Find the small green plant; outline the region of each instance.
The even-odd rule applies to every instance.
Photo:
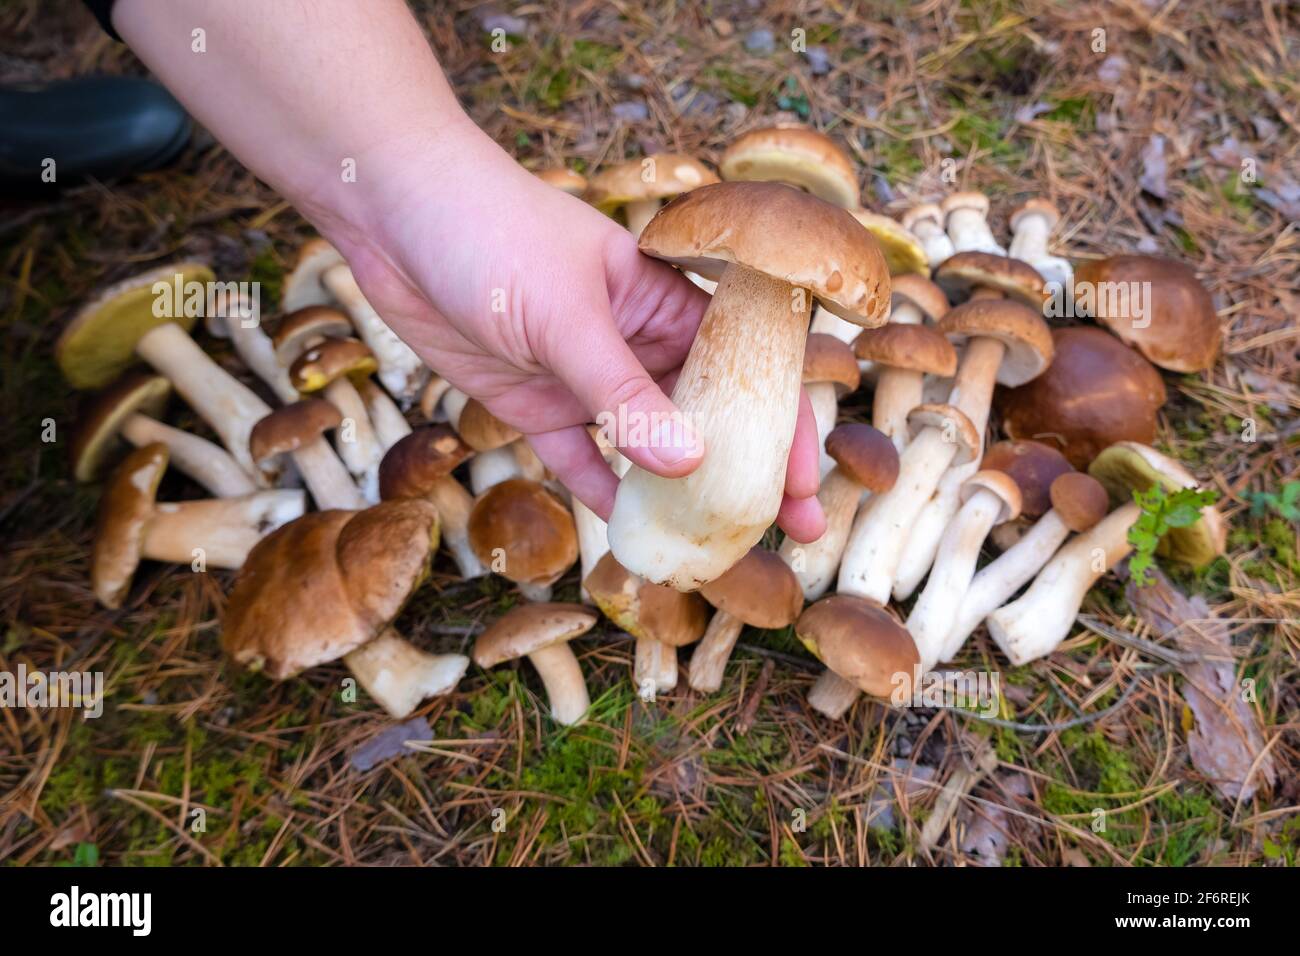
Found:
[[[1185,488],[1170,494],[1157,483],[1145,492],[1134,491],[1134,499],[1141,510],[1140,516],[1129,530],[1128,539],[1134,550],[1129,560],[1129,570],[1136,585],[1142,587],[1151,583],[1150,569],[1154,563],[1154,556],[1160,540],[1170,529],[1187,527],[1199,520],[1201,509],[1214,503],[1218,497],[1217,490]]]
[[[1289,522],[1300,522],[1300,481],[1295,480],[1285,483],[1279,492],[1248,492],[1243,496],[1250,502],[1252,515],[1257,518],[1265,517],[1270,511]]]

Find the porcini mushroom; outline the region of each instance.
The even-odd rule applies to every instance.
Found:
[[[451,692],[468,667],[469,659],[459,654],[433,655],[412,646],[391,627],[406,602],[428,576],[430,559],[438,538],[438,514],[433,504],[417,499],[399,499],[358,511],[326,510],[305,515],[266,536],[250,554],[230,594],[222,630],[222,646],[235,662],[278,681],[341,658],[364,689],[395,719],[406,718],[423,699]]]
[[[306,399],[280,408],[268,414],[255,425],[250,436],[250,451],[254,461],[269,462],[284,454],[290,455],[303,481],[319,508],[357,510],[365,508],[368,502],[355,485],[347,470],[322,435],[342,425],[342,415],[334,405],[322,399]]]
[[[981,468],[1001,471],[1016,481],[1022,495],[1022,505],[1020,517],[1010,522],[996,525],[989,538],[997,549],[1004,551],[1013,545],[1033,522],[1051,508],[1050,491],[1053,481],[1062,474],[1073,472],[1074,468],[1059,451],[1040,442],[1023,440],[1008,440],[995,443],[986,450],[981,463]]]
[[[619,485],[610,522],[610,545],[624,567],[653,581],[687,591],[719,576],[753,546],[776,517],[785,484],[785,469],[798,410],[798,394],[812,296],[842,317],[869,327],[883,323],[888,304],[889,276],[876,241],[847,213],[788,186],[765,182],[729,182],[706,186],[680,197],[657,215],[640,238],[641,251],[720,281],[674,388],[673,400],[708,452],[697,468],[685,478],[664,479],[633,466]]]
[[[169,462],[167,446],[152,442],[130,452],[122,461],[107,484],[100,504],[98,525],[91,558],[92,591],[106,608],[119,608],[141,559],[218,568],[238,568],[244,563],[251,549],[269,532],[304,513],[306,505],[302,491],[284,489],[259,491],[239,497],[165,503],[156,501],[157,490]]]
[[[835,465],[823,446],[827,437],[837,423],[839,398],[856,390],[860,380],[859,368],[852,348],[833,336],[821,333],[809,333],[805,348],[802,381],[812,409],[817,431],[818,445],[821,450],[821,474],[825,475]]]
[[[581,196],[588,188],[588,180],[583,175],[564,167],[557,167],[537,171],[535,174],[537,178],[548,185],[574,196]]]
[[[756,546],[723,575],[703,586],[700,593],[716,610],[691,658],[688,681],[692,689],[706,693],[716,692],[721,686],[726,666],[744,625],[765,629],[781,629],[793,624],[803,608],[803,595],[799,580],[780,555]]]
[[[942,201],[941,208],[946,218],[945,226],[956,253],[968,251],[978,251],[1001,256],[1006,256],[1006,249],[996,241],[988,224],[989,200],[984,194],[976,191],[964,191],[951,194]]]
[[[281,291],[280,309],[286,314],[314,306],[332,306],[337,301],[323,283],[323,275],[326,269],[344,263],[343,256],[329,243],[318,236],[307,241],[299,248],[293,268],[285,275]]]
[[[1132,551],[1127,532],[1142,513],[1130,494],[1159,484],[1171,493],[1198,486],[1197,480],[1178,463],[1147,446],[1125,441],[1103,451],[1089,467],[1090,474],[1105,486],[1117,508],[1089,530],[1068,541],[1040,571],[1024,595],[987,616],[989,633],[1013,664],[1020,665],[1051,653],[1068,635],[1090,587]],[[1216,508],[1209,504],[1201,509],[1200,519],[1187,527],[1170,529],[1159,548],[1170,559],[1196,567],[1206,564],[1223,551],[1227,530]]]
[[[489,668],[510,660],[527,657],[542,681],[548,697],[553,719],[562,726],[572,726],[581,722],[590,706],[590,700],[579,663],[568,642],[590,630],[597,621],[596,613],[583,605],[558,603],[533,603],[516,607],[494,622],[477,637],[473,651],[473,659],[480,667]]]
[[[819,682],[823,694],[809,696],[809,703],[816,710],[833,719],[840,719],[861,692],[879,699],[909,699],[919,660],[916,647],[908,632],[878,603],[854,595],[836,594],[824,598],[804,610],[795,625],[795,633],[808,650],[838,678],[838,682]]]
[[[911,208],[901,215],[901,224],[915,235],[924,249],[928,265],[932,269],[953,255],[956,251],[950,238],[944,228],[944,212],[937,204],[927,203]]]
[[[254,423],[271,410],[261,398],[214,362],[187,333],[197,318],[173,300],[169,309],[165,300],[177,298],[174,293],[159,294],[154,287],[172,290],[210,281],[213,273],[205,266],[193,263],[179,263],[159,267],[110,286],[80,310],[61,335],[56,346],[56,359],[66,379],[76,389],[100,388],[114,380],[139,357],[170,381],[179,395],[213,428],[231,454],[260,486],[267,482],[248,456],[247,440]]]
[[[322,273],[321,280],[326,289],[337,299],[349,316],[359,336],[372,350],[378,363],[377,377],[387,390],[405,408],[417,400],[429,371],[411,348],[394,333],[365,298],[356,282],[350,267],[345,263],[332,265]]]
[[[521,478],[512,478],[495,485],[477,499],[470,514],[468,528],[470,545],[482,563],[519,586],[520,591],[531,601],[543,602],[549,600],[552,586],[578,559],[577,535],[572,516],[559,499],[539,482]]]
[[[638,237],[666,200],[706,184],[718,182],[718,177],[704,165],[690,157],[678,154],[664,153],[618,164],[600,171],[591,177],[583,199],[606,215],[611,215],[623,208],[629,232]]]
[[[856,209],[859,205],[859,191],[856,168],[847,154],[834,140],[815,130],[798,124],[780,124],[776,126],[752,130],[740,136],[725,151],[719,164],[723,180],[776,182],[798,187],[827,202],[845,209]]]
[[[1048,253],[1048,242],[1052,231],[1060,220],[1059,210],[1049,201],[1035,196],[1027,200],[1013,211],[1009,219],[1009,223],[1014,234],[1008,249],[1008,256],[1027,262],[1037,270],[1047,282],[1054,283],[1062,290],[1070,288],[1073,270],[1068,260]]]
[[[252,493],[257,487],[249,473],[224,449],[202,438],[159,421],[171,391],[169,382],[161,376],[130,372],[98,397],[84,418],[73,440],[72,455],[76,480],[84,482],[95,481],[100,477],[120,445],[119,438],[138,448],[157,441],[168,447],[171,464],[218,497],[236,497]]]
[[[286,370],[278,361],[272,339],[261,327],[260,300],[236,293],[230,294],[228,287],[235,284],[214,283],[205,315],[205,328],[211,336],[229,340],[246,367],[260,379],[283,405],[297,400],[297,392],[289,382]]]
[[[929,325],[890,323],[878,328],[863,331],[855,341],[854,352],[860,358],[872,361],[880,369],[872,402],[872,424],[889,438],[899,452],[905,447],[908,438],[907,417],[912,409],[923,403],[923,384],[925,374],[952,377],[957,368],[957,353],[943,334]]]

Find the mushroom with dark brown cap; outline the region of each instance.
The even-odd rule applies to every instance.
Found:
[[[984,452],[981,468],[1001,471],[1011,476],[1020,489],[1022,498],[1021,516],[1013,521],[996,525],[990,535],[990,539],[997,550],[1004,551],[1011,547],[1037,518],[1041,516],[1051,507],[1050,490],[1052,482],[1062,474],[1073,472],[1074,468],[1059,451],[1040,442],[1004,440],[993,444]]]
[[[1096,318],[1127,344],[1135,348],[1155,365],[1177,372],[1195,372],[1211,368],[1220,348],[1223,333],[1212,299],[1192,269],[1185,264],[1165,257],[1142,255],[1120,255],[1081,264],[1075,277],[1074,287],[1077,311]]]
[[[423,498],[437,506],[441,521],[441,536],[464,578],[471,579],[487,574],[487,570],[470,545],[468,533],[469,517],[474,504],[472,496],[450,473],[473,453],[447,425],[438,425],[415,430],[395,444],[385,455],[379,470],[379,491],[382,501],[397,498]]]
[[[822,481],[817,497],[826,519],[825,532],[815,541],[803,544],[788,538],[782,543],[779,553],[798,578],[806,600],[812,601],[821,597],[833,583],[854,519],[865,494],[879,494],[889,490],[898,477],[899,457],[891,442],[878,430],[865,424],[847,423],[836,427],[827,438],[826,449],[836,465]]]
[[[888,437],[899,452],[906,446],[908,436],[907,415],[922,402],[924,375],[951,377],[957,369],[957,354],[950,342],[941,332],[927,325],[891,323],[875,329],[864,330],[853,343],[856,356],[872,362],[880,369],[872,402],[872,423],[879,431]]]
[[[624,210],[628,231],[638,237],[665,201],[704,185],[718,182],[718,177],[701,163],[690,157],[678,154],[663,153],[614,165],[591,176],[583,198],[601,212],[611,216],[619,209]]]
[[[470,448],[477,452],[487,452],[503,447],[520,438],[520,432],[497,418],[479,401],[452,387],[447,390],[442,399],[442,406],[446,413],[450,424]]]
[[[891,217],[858,208],[849,211],[876,239],[880,246],[892,276],[916,274],[927,276],[930,270],[924,247],[913,233]]]
[[[1015,209],[1008,220],[1014,235],[1008,249],[1008,256],[1026,262],[1035,268],[1047,282],[1056,284],[1059,289],[1066,289],[1071,285],[1073,270],[1068,260],[1049,254],[1048,243],[1052,231],[1059,221],[1061,215],[1053,203],[1040,197],[1032,197]]]
[[[611,554],[606,553],[584,579],[586,590],[605,616],[635,639],[633,681],[641,697],[649,701],[657,694],[674,690],[678,680],[677,649],[698,641],[704,633],[707,621],[707,605],[698,593],[680,591],[651,583],[623,568]]]
[[[307,505],[302,491],[285,489],[256,491],[240,497],[158,503],[156,493],[168,464],[168,449],[161,443],[150,443],[131,451],[121,462],[107,484],[100,502],[98,525],[91,558],[92,591],[106,608],[119,608],[141,559],[191,565],[200,559],[207,568],[238,568],[244,563],[252,548],[269,532],[303,514]]]
[[[1127,532],[1142,513],[1131,493],[1145,491],[1158,484],[1171,493],[1199,486],[1195,478],[1180,464],[1149,447],[1133,442],[1122,442],[1108,448],[1092,462],[1088,472],[1105,487],[1117,508],[1090,529],[1067,542],[1038,574],[1023,596],[988,615],[988,632],[1012,663],[1020,665],[1050,653],[1067,638],[1083,601],[1093,583],[1132,551]],[[1214,505],[1202,507],[1199,520],[1186,527],[1174,528],[1163,538],[1157,551],[1168,558],[1193,567],[1204,566],[1224,551],[1227,528]]]
[[[1103,330],[1084,326],[1053,329],[1054,361],[1045,373],[1024,385],[999,391],[996,400],[1005,433],[1012,439],[1032,439],[1059,449],[1076,468],[1085,468],[1103,449],[1121,440],[1147,443],[1154,440],[1159,410],[1167,398],[1162,376],[1137,352]]]
[[[303,481],[319,508],[357,510],[365,508],[368,504],[346,469],[323,436],[328,431],[339,428],[343,420],[342,415],[333,404],[322,399],[308,399],[277,409],[266,416],[255,425],[250,436],[250,451],[254,461],[269,463],[281,455],[290,455]]]
[[[821,456],[820,470],[823,477],[835,464],[826,453],[824,443],[837,421],[839,398],[856,390],[860,382],[860,371],[852,348],[834,336],[822,333],[809,333],[805,348],[802,381],[812,409]]]
[[[238,575],[228,601],[222,632],[222,646],[235,662],[278,681],[341,658],[360,684],[392,717],[407,717],[423,699],[451,692],[468,667],[469,659],[459,654],[431,655],[406,642],[391,626],[405,604],[429,574],[430,557],[438,540],[438,515],[434,505],[414,498],[384,502],[362,511],[327,510],[308,514],[286,525],[259,542]]]
[[[959,605],[973,577],[982,545],[994,524],[1013,519],[1020,514],[1021,500],[1019,488],[1010,476],[996,470],[980,470],[964,482],[961,495],[962,505],[944,533],[926,585],[906,621],[906,626],[917,646],[922,672],[930,671],[939,660],[954,622]]]
[[[870,498],[858,512],[840,564],[837,592],[868,598],[879,603],[887,602],[901,556],[913,521],[927,501],[950,464],[961,464],[978,460],[980,449],[979,435],[968,417],[959,409],[950,405],[922,405],[910,411],[908,421],[913,437],[899,457],[899,476],[890,490]]]
[[[477,637],[473,651],[473,659],[480,667],[487,668],[526,656],[543,682],[550,704],[553,720],[564,726],[572,726],[581,722],[590,706],[590,700],[578,660],[568,642],[590,630],[597,621],[597,614],[589,608],[576,604],[554,603],[532,603],[516,607],[494,622]]]
[[[214,276],[206,266],[194,263],[178,263],[160,267],[122,281],[104,290],[78,312],[56,343],[56,357],[63,374],[73,388],[90,389],[107,386],[139,357],[170,381],[177,392],[212,427],[232,455],[261,487],[268,483],[248,457],[247,440],[253,424],[271,410],[262,399],[213,361],[187,333],[196,319],[178,308],[162,309],[155,286],[175,287],[211,281]]]
[[[548,185],[574,196],[580,196],[588,189],[588,180],[583,175],[564,167],[554,167],[535,172],[537,178]]]
[[[805,609],[794,626],[796,635],[809,651],[840,679],[839,687],[850,689],[853,694],[817,699],[810,693],[809,704],[831,719],[840,719],[858,694],[863,693],[882,700],[910,700],[919,659],[916,647],[910,635],[885,608],[873,601],[852,595],[837,594],[826,597]]]
[[[771,182],[725,182],[696,189],[662,209],[639,240],[641,251],[719,281],[674,388],[673,401],[708,452],[695,471],[683,478],[665,479],[633,466],[619,485],[609,525],[611,547],[623,566],[655,582],[689,591],[721,575],[759,540],[778,512],[799,403],[799,387],[812,298],[849,320],[869,327],[883,323],[888,307],[889,275],[876,241],[848,213],[790,187]]]
[[[371,348],[378,363],[377,376],[387,391],[404,407],[408,407],[417,400],[429,371],[412,349],[392,331],[366,299],[356,282],[350,267],[345,263],[338,263],[324,270],[320,277],[323,285],[342,306],[360,338]]]
[[[946,218],[945,226],[956,253],[978,251],[1000,256],[1006,256],[1006,250],[996,241],[988,224],[989,200],[984,194],[976,191],[963,191],[951,194],[942,201],[941,208]]]
[[[844,150],[825,134],[799,124],[780,124],[775,126],[752,130],[740,136],[725,150],[719,165],[723,180],[775,182],[798,187],[827,202],[845,209],[856,209],[859,205],[859,191],[856,168]]]
[[[1088,531],[1106,516],[1108,508],[1108,496],[1100,483],[1087,474],[1069,471],[1058,475],[1050,484],[1050,508],[1010,547],[996,559],[976,573],[963,597],[939,660],[951,660],[965,641],[984,618],[1008,601],[1041,570],[1071,534]],[[986,454],[985,464],[990,467],[989,458]]]
[[[101,477],[110,461],[115,458],[123,440],[138,448],[157,441],[167,446],[172,464],[218,497],[235,497],[252,493],[257,487],[249,473],[223,448],[200,437],[168,425],[160,420],[171,391],[169,382],[160,376],[135,371],[126,375],[98,397],[83,418],[71,445],[75,478],[79,481],[92,482]]]
[[[512,478],[497,484],[477,499],[469,516],[468,533],[471,546],[482,563],[518,585],[521,592],[531,601],[543,602],[549,600],[552,586],[578,559],[577,537],[572,515],[559,499],[539,482],[521,478]]]
[[[699,594],[716,609],[702,638],[691,656],[688,681],[692,689],[707,693],[716,692],[721,686],[726,666],[744,625],[765,629],[785,628],[794,623],[803,607],[803,592],[798,579],[784,560],[774,552],[756,547],[724,574],[703,586]]]
[[[926,203],[912,208],[904,212],[901,217],[901,224],[916,236],[924,249],[928,265],[932,269],[953,255],[956,251],[950,238],[944,228],[944,213],[938,204]]]

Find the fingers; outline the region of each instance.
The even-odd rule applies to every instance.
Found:
[[[574,496],[604,520],[608,520],[613,504],[618,481],[585,427],[572,426],[552,431],[526,436],[540,460]]]
[[[793,498],[787,494],[783,499],[776,521],[789,537],[800,543],[810,543],[820,538],[826,529],[826,518],[817,497]]]
[[[785,493],[794,499],[809,498],[817,493],[820,482],[820,453],[817,428],[810,401],[805,391],[801,388],[799,409],[794,436],[787,463]]]

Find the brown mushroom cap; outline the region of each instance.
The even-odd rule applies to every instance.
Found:
[[[293,268],[285,275],[281,291],[280,307],[287,313],[307,307],[324,304],[332,300],[332,295],[323,287],[322,276],[326,270],[345,261],[340,253],[328,242],[322,238],[316,237],[304,243],[299,249]]]
[[[477,452],[491,451],[504,446],[520,438],[522,433],[500,420],[477,399],[467,398],[456,424],[456,430],[464,442],[472,449]]]
[[[1043,216],[1047,221],[1049,230],[1055,227],[1060,218],[1060,213],[1056,206],[1048,200],[1040,197],[1032,197],[1016,208],[1009,217],[1009,225],[1013,231],[1017,229],[1020,222],[1025,216]]]
[[[663,209],[646,228],[639,240],[640,251],[716,281],[733,262],[810,291],[828,310],[850,322],[870,327],[884,323],[888,311],[889,271],[877,242],[848,212],[779,182],[739,182],[708,185],[681,196]]]
[[[854,339],[853,349],[857,358],[874,361],[889,367],[909,370],[948,378],[955,374],[958,359],[955,348],[943,333],[931,326],[891,323],[872,329],[866,329]]]
[[[950,339],[960,342],[973,337],[991,337],[1003,343],[1006,353],[998,369],[996,382],[1009,387],[1019,386],[1041,375],[1053,361],[1053,344],[1051,331],[1039,313],[1012,299],[975,299],[953,308],[940,320],[939,327]]]
[[[425,497],[439,480],[445,477],[472,455],[472,450],[446,424],[417,428],[395,443],[387,452],[381,462],[378,475],[381,500]]]
[[[584,199],[594,207],[607,214],[631,202],[670,198],[690,191],[698,187],[719,181],[717,175],[695,159],[681,154],[659,153],[641,160],[628,161],[604,169],[590,177]]]
[[[956,465],[967,464],[980,458],[982,442],[980,434],[968,417],[956,406],[945,404],[923,404],[912,409],[908,414],[907,420],[910,433],[913,438],[926,428],[937,428],[958,447],[951,464]]]
[[[336,337],[340,338],[350,336],[354,330],[350,320],[346,314],[336,308],[320,305],[315,305],[302,308],[287,314],[282,318],[273,338],[273,344],[277,358],[284,366],[292,363],[305,349],[306,343],[317,338]]]
[[[949,302],[943,290],[931,280],[920,274],[910,273],[894,276],[891,280],[891,288],[892,300],[895,308],[900,301],[909,302],[917,307],[930,322],[938,322],[949,309]]]
[[[836,384],[838,393],[844,394],[856,390],[860,383],[860,370],[852,348],[835,336],[823,333],[809,333],[805,349],[802,380],[804,384],[828,382]]]
[[[892,276],[911,274],[925,276],[929,274],[928,260],[924,248],[918,239],[900,223],[888,216],[874,213],[864,209],[850,209],[851,214],[875,237],[881,248]]]
[[[1029,264],[1021,260],[980,251],[966,251],[953,254],[934,270],[934,280],[952,300],[958,301],[968,296],[971,290],[978,287],[996,290],[1040,313],[1049,296],[1044,278]]]
[[[981,467],[1002,472],[1010,476],[1019,487],[1022,501],[1021,514],[1027,517],[1039,517],[1052,507],[1050,489],[1057,478],[1074,470],[1069,461],[1055,448],[1037,441],[1001,441],[989,447],[983,457]]]
[[[808,607],[795,624],[796,635],[809,651],[835,673],[868,694],[880,698],[888,698],[900,690],[910,697],[915,669],[920,663],[919,653],[910,635],[884,608],[872,601],[852,595],[837,594],[825,598]]]
[[[1076,298],[1085,314],[1092,314],[1125,343],[1138,349],[1145,357],[1158,366],[1177,372],[1197,372],[1212,366],[1220,348],[1222,331],[1211,296],[1189,266],[1165,257],[1141,255],[1123,255],[1082,263],[1075,272]],[[1102,291],[1101,283],[1113,283],[1116,290],[1124,290],[1124,294],[1113,295]],[[1136,295],[1127,295],[1129,289],[1143,289]],[[1091,304],[1083,297],[1091,295]]]
[[[565,643],[589,631],[596,623],[598,616],[591,608],[577,604],[555,602],[551,603],[528,603],[517,606],[495,621],[477,637],[472,654],[475,663],[486,669],[527,655],[559,643]]]
[[[995,397],[1005,433],[1013,439],[1034,439],[1059,449],[1076,468],[1084,468],[1105,448],[1118,441],[1129,440],[1148,443],[1154,439],[1158,412],[1166,398],[1165,386],[1158,372],[1139,354],[1102,329],[1082,326],[1053,329],[1054,360],[1046,372],[1026,385],[1009,390],[999,389]]]
[[[795,124],[782,124],[775,126],[752,130],[738,137],[725,151],[720,162],[720,170],[725,180],[779,182],[799,187],[827,202],[846,209],[859,207],[859,192],[856,169],[852,161],[840,146],[826,135],[807,127]]]
[[[1093,477],[1084,473],[1070,471],[1060,475],[1051,483],[1050,494],[1052,507],[1065,526],[1075,532],[1083,532],[1097,524],[1108,513],[1109,499],[1105,488]]]
[[[528,479],[514,478],[495,485],[476,500],[468,521],[468,536],[473,551],[486,566],[493,567],[498,548],[505,557],[503,576],[518,583],[548,585],[558,579],[578,558],[577,533],[572,515],[559,499],[540,483]]]
[[[306,399],[274,410],[256,423],[250,432],[249,451],[254,461],[260,463],[266,462],[280,454],[293,451],[316,440],[324,433],[341,425],[343,415],[333,404],[323,399]]]
[[[337,379],[343,377],[367,378],[378,370],[378,362],[370,348],[363,342],[355,338],[326,337],[322,341],[308,347],[295,359],[289,369],[290,382],[301,393],[313,393],[321,390]]]
[[[1002,502],[1002,507],[994,523],[1001,523],[1014,520],[1020,516],[1022,505],[1020,489],[1016,482],[1009,475],[997,470],[985,469],[977,472],[965,481],[960,490],[960,498],[963,503],[979,490],[985,490],[994,494]]]
[[[872,426],[859,423],[846,423],[836,427],[828,434],[825,444],[826,453],[836,462],[837,468],[854,482],[877,494],[890,490],[897,480],[900,466],[898,452],[891,439]]]
[[[153,289],[159,282],[174,290],[178,278],[183,291],[190,283],[209,283],[215,276],[207,265],[195,262],[179,262],[160,266],[110,285],[80,309],[61,334],[55,346],[56,360],[67,382],[75,389],[99,389],[114,381],[136,361],[135,348],[142,337],[159,325],[172,322],[189,331],[198,317],[186,314],[183,302],[173,302],[170,316],[154,314],[158,296]]]
[[[154,418],[162,418],[171,390],[171,385],[165,377],[142,372],[129,373],[95,399],[73,438],[71,449],[74,475],[78,482],[93,482],[101,476],[109,460],[120,445],[118,435],[125,421],[137,413]]]
[[[438,510],[426,501],[414,499],[385,502],[360,512],[333,510],[309,513],[277,529],[254,546],[236,579],[223,622],[222,645],[235,662],[279,680],[343,656],[374,639],[393,622],[409,597],[428,576],[431,556],[439,540]]]
[[[571,195],[579,196],[588,188],[588,181],[583,175],[566,168],[561,167],[542,170],[535,173],[538,179],[547,184]]]
[[[97,529],[91,556],[91,575],[92,589],[99,601],[107,608],[120,608],[142,556],[145,529],[153,515],[158,487],[167,468],[169,456],[166,446],[160,443],[151,443],[131,451],[116,469],[106,487],[100,502]]]
[[[800,583],[793,571],[777,553],[755,546],[723,575],[703,585],[699,592],[710,604],[751,626],[766,629],[784,628],[794,623],[803,607],[803,595]]]
[[[707,605],[698,592],[680,592],[672,588],[655,584],[627,571],[608,551],[587,576],[583,583],[588,593],[599,608],[616,626],[634,637],[653,640],[675,647],[685,646],[699,640],[707,626],[708,614]]]

